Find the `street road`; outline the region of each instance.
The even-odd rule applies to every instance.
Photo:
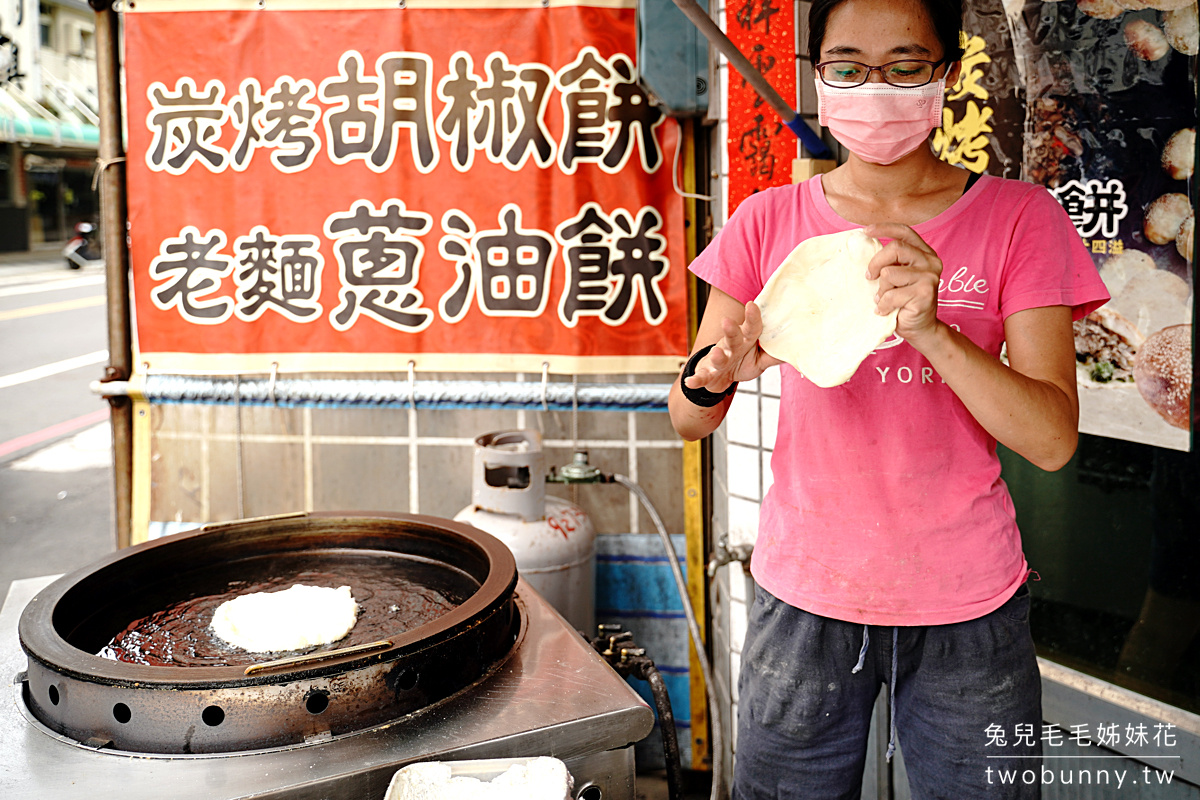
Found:
[[[104,274],[99,266],[69,271],[57,252],[25,259],[0,261],[0,603],[13,579],[64,572],[86,564],[113,550],[111,437],[109,433],[107,404],[89,391],[89,383],[100,378],[107,363]]]

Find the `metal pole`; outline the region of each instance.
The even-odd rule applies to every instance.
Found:
[[[129,262],[126,244],[127,216],[120,77],[119,18],[110,0],[90,0],[96,14],[95,36],[100,125],[99,169],[101,214],[107,290],[109,361],[103,381],[128,381],[132,373],[131,318],[129,303]],[[133,490],[133,405],[129,397],[109,396],[113,437],[116,547],[122,548],[131,545],[131,521]]]
[[[766,103],[772,107],[784,123],[798,138],[811,155],[817,158],[830,158],[832,153],[826,144],[810,129],[790,103],[783,99],[760,71],[754,66],[695,0],[673,0],[675,4],[704,37],[729,61],[731,66],[744,78]]]

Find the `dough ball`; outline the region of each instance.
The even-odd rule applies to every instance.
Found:
[[[1139,273],[1156,270],[1156,265],[1152,257],[1140,250],[1126,250],[1120,254],[1109,257],[1100,268],[1100,276],[1112,297],[1116,297],[1125,287],[1129,280]]]
[[[1149,7],[1147,0],[1118,0],[1119,4],[1125,9],[1135,11],[1148,9]]]
[[[1190,406],[1192,371],[1191,347],[1192,325],[1187,324],[1168,327],[1146,339],[1137,352],[1134,367],[1134,376],[1139,392],[1149,405],[1170,425],[1185,430],[1190,428]]]
[[[1163,195],[1151,203],[1146,212],[1144,222],[1144,230],[1148,239],[1155,244],[1165,244],[1172,241],[1176,238],[1185,219],[1193,213],[1187,196],[1180,193],[1169,193]]]
[[[1190,6],[1176,10],[1164,12],[1163,17],[1163,28],[1165,36],[1170,45],[1182,54],[1195,56],[1200,50],[1200,19],[1196,3],[1194,1]]]
[[[1129,49],[1139,58],[1146,61],[1156,61],[1166,56],[1171,49],[1163,32],[1154,24],[1142,19],[1133,19],[1128,22],[1124,29],[1124,36]]]
[[[1129,320],[1145,335],[1149,335],[1169,326],[1188,323],[1192,320],[1187,303],[1191,292],[1187,281],[1168,270],[1155,269],[1134,274],[1120,293],[1115,295],[1109,305]]]
[[[1165,171],[1173,178],[1177,180],[1187,180],[1191,178],[1194,170],[1195,128],[1186,128],[1175,132],[1170,136],[1165,145],[1162,154],[1162,165]]]
[[[1168,270],[1157,268],[1151,271],[1139,272],[1131,276],[1128,283],[1117,297],[1159,298],[1181,304],[1185,302],[1190,294],[1190,288],[1186,280]]]
[[[1101,19],[1114,19],[1122,15],[1125,10],[1117,0],[1078,0],[1077,5],[1080,11],[1090,16]]]
[[[1191,263],[1193,259],[1194,249],[1194,224],[1195,218],[1194,214],[1187,218],[1181,226],[1180,231],[1175,240],[1177,250],[1184,259]]]
[[[1185,9],[1190,5],[1195,4],[1196,0],[1147,0],[1147,5],[1153,9],[1163,11],[1169,11]]]

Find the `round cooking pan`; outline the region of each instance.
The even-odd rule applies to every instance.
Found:
[[[247,520],[214,525],[129,548],[57,580],[33,598],[19,620],[20,643],[30,658],[25,697],[32,714],[48,728],[88,746],[149,753],[218,753],[299,745],[397,720],[476,684],[503,662],[519,637],[522,622],[513,592],[518,572],[510,551],[494,537],[467,525],[433,517],[379,513],[357,514],[319,513]],[[261,654],[253,663],[230,666],[147,665],[104,658],[96,654],[132,623],[191,599],[219,595],[269,579],[283,583],[316,572],[331,576],[368,574],[376,581],[408,581],[453,599],[452,607],[433,620],[407,630],[388,630],[388,621],[373,620],[370,642],[338,642],[301,654]],[[365,623],[362,604],[356,630]]]

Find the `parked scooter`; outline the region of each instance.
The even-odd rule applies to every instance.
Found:
[[[65,247],[63,253],[69,268],[78,269],[88,265],[102,264],[103,260],[97,227],[89,222],[78,222],[74,228],[74,234]]]

